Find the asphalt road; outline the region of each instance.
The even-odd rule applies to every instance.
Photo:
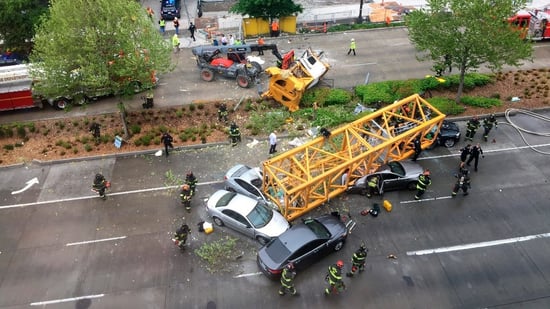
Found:
[[[241,163],[256,166],[267,157],[268,145],[264,140],[251,149],[243,144],[233,148],[227,145],[195,149],[180,149],[167,159],[147,154],[92,159],[88,160],[0,169],[0,307],[13,309],[34,307],[63,308],[334,308],[548,308],[550,304],[550,229],[549,186],[550,170],[548,156],[527,148],[517,132],[500,117],[498,130],[493,131],[495,143],[481,143],[486,157],[480,161],[479,172],[473,174],[470,195],[450,198],[461,143],[451,149],[437,148],[422,153],[418,162],[432,171],[433,183],[419,203],[413,200],[414,191],[387,192],[384,197],[393,203],[392,213],[383,212],[376,218],[359,216],[360,211],[382,200],[378,197],[370,200],[358,195],[343,196],[314,211],[314,215],[337,209],[349,209],[358,224],[342,251],[331,255],[297,275],[296,284],[301,296],[293,298],[277,296],[278,284],[259,274],[255,261],[256,243],[224,228],[216,228],[211,236],[194,232],[187,251],[181,254],[169,239],[183,217],[192,225],[207,218],[201,199],[221,188],[224,173],[232,164]],[[205,242],[226,235],[238,237],[243,257],[230,264],[232,271],[209,274],[191,251]],[[366,271],[353,279],[345,278],[347,289],[344,294],[325,298],[323,294],[326,266],[342,258],[349,268],[350,257],[362,240],[369,248]],[[182,178],[188,170],[193,170],[199,179],[198,192],[190,215],[178,204],[177,195],[164,175],[169,171]],[[105,202],[89,191],[93,175],[100,170],[112,182],[112,191]],[[512,121],[528,129],[548,133],[550,124],[517,114]],[[548,137],[527,136],[526,140],[540,151],[550,152]],[[40,182],[15,195],[34,177]],[[288,147],[287,140],[282,139],[279,151]],[[387,259],[388,254],[394,254],[398,259]],[[465,122],[458,122],[463,131]]]
[[[410,42],[405,28],[384,29],[327,34],[285,37],[273,39],[267,38],[266,43],[276,43],[281,52],[286,52],[292,49],[299,51],[310,47],[324,52],[331,67],[325,78],[325,82],[339,88],[350,89],[367,81],[371,82],[417,78],[430,74],[431,63],[416,61],[417,52]],[[258,87],[246,89],[238,87],[235,80],[220,77],[209,83],[202,81],[190,48],[184,48],[178,53],[172,55],[176,66],[172,72],[162,75],[159,86],[155,90],[155,107],[177,106],[199,101],[224,100],[238,100],[258,97]],[[75,107],[70,112],[57,111],[49,106],[40,111],[35,110],[15,111],[0,113],[0,123],[39,119],[89,115],[118,111],[116,104],[121,98],[109,98],[81,107]],[[526,62],[520,69],[550,67],[550,43],[544,42],[535,45],[533,62]],[[132,99],[124,101],[129,109],[141,109],[141,95],[137,95]],[[200,37],[197,42],[192,42],[186,37],[181,37],[182,46],[189,47],[208,43]],[[350,38],[355,38],[357,45],[357,56],[347,56]],[[276,58],[266,51],[264,68],[276,64]],[[263,76],[261,88],[266,90],[267,76]]]

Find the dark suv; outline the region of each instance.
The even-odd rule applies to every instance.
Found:
[[[448,148],[453,147],[455,143],[459,142],[461,134],[458,125],[454,122],[444,120],[441,126],[440,132],[434,145],[440,145],[444,146]]]
[[[181,0],[161,0],[161,14],[162,18],[166,20],[170,20],[174,19],[174,17],[180,18]]]

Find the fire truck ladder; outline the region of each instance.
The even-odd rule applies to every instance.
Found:
[[[287,220],[291,221],[346,191],[347,187],[366,174],[371,173],[382,164],[389,161],[402,160],[414,153],[413,140],[420,136],[422,148],[428,148],[436,139],[441,124],[445,116],[418,95],[413,95],[374,112],[360,119],[332,131],[328,137],[321,136],[303,145],[285,152],[263,163],[264,182],[263,191],[278,207]],[[344,183],[341,182],[343,173],[348,173]]]

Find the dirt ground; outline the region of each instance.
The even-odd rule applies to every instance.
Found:
[[[95,116],[36,121],[33,126],[17,124],[11,131],[11,137],[7,137],[5,131],[0,132],[0,165],[4,166],[36,160],[46,161],[152,149],[158,150],[162,148],[160,138],[163,130],[168,129],[174,138],[174,145],[178,147],[187,145],[228,141],[228,124],[217,120],[218,102],[204,102],[175,108],[142,110],[128,113],[127,118],[132,136],[129,140],[124,141],[120,150],[113,145],[114,136],[125,136],[120,113]],[[496,83],[466,91],[463,95],[493,97],[498,95],[503,102],[502,106],[488,109],[468,107],[461,116],[479,115],[504,111],[509,108],[533,109],[537,108],[550,107],[550,70],[541,69],[535,70],[508,72],[497,75]],[[251,132],[245,127],[250,114],[243,103],[233,112],[236,102],[227,102],[229,112],[229,121],[234,121],[240,128],[243,136],[251,136]],[[89,128],[93,122],[100,124],[102,137],[97,141],[92,138]],[[432,92],[434,96],[456,97],[456,90]],[[509,101],[513,97],[520,97],[521,101],[513,103]]]

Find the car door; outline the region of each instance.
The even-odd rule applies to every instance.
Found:
[[[381,182],[383,187],[383,191],[385,192],[393,190],[399,189],[400,183],[401,178],[397,175],[392,173],[384,173],[382,174],[381,175],[382,180]]]
[[[221,211],[225,215],[224,222],[225,225],[246,235],[250,237],[254,237],[254,231],[250,224],[245,217],[238,213],[229,209],[225,209]]]
[[[304,268],[315,262],[322,257],[325,253],[326,245],[325,240],[321,239],[316,239],[304,245],[293,254],[290,256],[289,261],[293,262],[297,266]]]

